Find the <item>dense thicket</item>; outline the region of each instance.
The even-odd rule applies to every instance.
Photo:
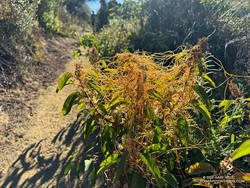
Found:
[[[95,33],[84,36],[80,41],[81,47],[88,48],[87,53],[91,63],[90,69],[86,69],[79,63],[74,74],[66,73],[59,79],[57,91],[61,90],[66,85],[73,82],[78,85],[78,92],[74,92],[66,99],[62,111],[64,115],[69,113],[73,105],[77,105],[80,111],[78,115],[87,115],[81,122],[82,127],[83,149],[72,155],[64,172],[68,174],[72,169],[77,169],[84,179],[87,186],[91,187],[101,182],[105,187],[190,187],[194,184],[205,187],[222,186],[220,187],[240,186],[244,187],[249,180],[248,168],[245,160],[241,157],[250,154],[249,128],[250,119],[248,86],[249,78],[249,42],[250,6],[249,1],[205,0],[154,0],[134,1],[128,0],[121,4],[112,0],[113,7],[102,0],[102,5],[94,20]],[[80,48],[75,55],[80,56],[81,52]]]
[[[150,0],[135,2],[129,0],[111,9],[113,14],[108,14],[108,18],[109,24],[103,27],[102,31],[96,34],[98,40],[96,45],[100,52],[101,56],[106,56],[113,55],[117,52],[127,49],[133,52],[137,50],[151,52],[161,52],[195,44],[200,37],[209,37],[209,51],[213,53],[223,64],[226,70],[231,73],[247,75],[249,71],[250,54],[249,56],[250,42],[249,29],[250,21],[249,17],[250,13],[250,6],[249,1],[245,0],[241,1],[213,0],[209,1],[203,0],[178,0],[174,1],[168,0]],[[118,40],[121,33],[126,40]],[[97,16],[98,20],[104,19]],[[247,84],[247,80],[245,80],[243,84]],[[106,50],[111,47],[112,51]],[[117,32],[112,32],[114,30]]]

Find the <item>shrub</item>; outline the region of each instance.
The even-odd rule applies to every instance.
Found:
[[[93,35],[87,35],[80,39],[80,46],[82,46],[85,48],[90,48],[88,52],[89,55],[93,49],[93,48],[97,50],[98,56],[99,58],[104,57],[110,57],[118,53],[134,49],[133,44],[132,42],[131,44],[131,38],[138,34],[137,33],[139,29],[137,23],[138,25],[138,20],[129,21],[125,20],[116,19],[112,19],[109,26],[104,27],[102,31]]]
[[[57,4],[61,4],[65,1],[63,0],[41,0],[41,1],[38,8],[37,14],[39,23],[41,27],[48,31],[53,32],[59,32],[62,26],[62,23],[57,14],[57,8],[59,5]]]
[[[27,58],[26,49],[27,51],[27,46],[31,45],[29,38],[30,33],[32,32],[32,28],[36,17],[36,12],[39,1],[30,2],[29,0],[21,0],[5,1],[1,2],[0,13],[0,34],[1,32],[0,39],[0,68],[3,74],[5,74],[4,72],[8,70],[8,72],[15,67],[16,67],[15,63],[15,59],[23,59]]]
[[[80,64],[76,69],[75,80],[81,89],[71,94],[65,101],[62,111],[64,115],[69,113],[73,105],[77,104],[80,111],[78,115],[85,114],[86,118],[82,123],[82,136],[84,144],[83,150],[73,155],[71,161],[65,169],[66,175],[74,165],[80,171],[85,173],[86,186],[94,186],[97,178],[108,187],[114,186],[143,187],[147,185],[162,187],[170,186],[179,187],[179,182],[183,182],[181,186],[188,186],[184,180],[192,180],[192,176],[200,173],[215,174],[221,169],[225,170],[224,166],[219,168],[219,162],[231,154],[237,143],[247,138],[243,135],[249,135],[250,131],[245,132],[239,131],[236,144],[233,138],[229,146],[226,141],[221,144],[221,139],[228,139],[231,135],[224,131],[230,121],[237,121],[245,116],[240,111],[227,114],[227,108],[220,125],[212,112],[216,112],[217,105],[207,97],[208,83],[215,88],[215,84],[207,74],[208,59],[206,53],[207,47],[206,40],[202,39],[199,44],[190,49],[186,49],[176,54],[172,52],[160,54],[153,54],[152,56],[127,53],[119,54],[112,58],[99,60],[89,69],[82,69]],[[66,73],[59,80],[57,91],[61,90],[64,86],[70,83],[73,76],[71,73]],[[249,99],[242,99],[241,108],[245,108],[248,103]],[[172,60],[171,66],[165,67],[161,64],[170,59]],[[227,100],[220,103],[219,108],[226,107]]]

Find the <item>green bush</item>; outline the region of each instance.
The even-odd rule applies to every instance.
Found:
[[[72,168],[76,168],[80,174],[84,172],[85,186],[94,187],[97,181],[108,187],[145,187],[149,186],[156,187],[188,187],[199,182],[201,186],[207,175],[223,176],[230,173],[237,174],[234,170],[236,165],[246,171],[244,160],[234,164],[234,160],[249,154],[249,141],[245,142],[234,152],[237,147],[250,136],[250,130],[244,121],[248,116],[250,99],[242,99],[217,101],[209,99],[208,92],[217,86],[208,75],[210,71],[208,68],[211,63],[211,55],[206,52],[207,48],[206,39],[202,39],[199,44],[189,49],[185,49],[178,53],[171,52],[152,54],[151,56],[127,53],[119,54],[112,58],[99,60],[88,69],[83,69],[78,65],[74,76],[70,73],[63,74],[58,83],[57,92],[76,79],[80,90],[71,94],[66,100],[61,113],[66,116],[70,111],[73,105],[77,105],[80,111],[78,116],[87,115],[81,123],[83,147],[80,152],[73,154],[64,172],[68,174]],[[165,67],[161,63],[169,59],[173,60],[171,66]],[[239,180],[246,183],[248,175],[243,173]],[[87,46],[93,40],[93,36],[89,36],[85,41]],[[208,186],[214,186],[216,182],[209,182]]]
[[[65,1],[63,0],[41,0],[41,1],[38,8],[37,15],[38,20],[41,27],[50,32],[59,32],[62,26],[62,23],[57,14],[57,10],[58,6],[62,4]]]
[[[97,54],[99,56],[96,58],[106,57],[110,57],[116,54],[117,53],[126,52],[124,51],[134,50],[134,46],[132,42],[131,41],[132,38],[136,36],[139,30],[138,21],[136,20],[129,20],[114,19],[110,20],[110,25],[107,26],[103,28],[101,32],[97,33],[94,35],[87,35],[80,39],[80,45],[84,47],[85,48],[91,48],[87,51],[89,56],[93,50],[93,48],[97,50]]]
[[[39,1],[30,2],[29,0],[15,0],[10,2],[5,0],[1,2],[0,11],[0,68],[4,75],[4,71],[9,70],[9,72],[12,68],[16,67],[15,60],[18,59],[21,61],[27,57],[28,46],[31,46],[30,34],[31,34],[36,18],[36,12],[38,5]]]

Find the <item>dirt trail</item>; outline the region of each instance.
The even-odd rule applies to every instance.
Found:
[[[75,86],[68,86],[64,88],[62,92],[56,93],[55,91],[57,83],[57,79],[55,79],[47,88],[39,89],[34,93],[38,97],[34,97],[29,100],[29,105],[32,110],[29,115],[29,117],[22,121],[10,131],[16,135],[21,135],[13,137],[6,135],[0,143],[0,149],[2,149],[0,157],[0,169],[2,173],[0,177],[0,187],[26,187],[61,187],[74,187],[74,182],[70,181],[70,177],[64,177],[63,172],[63,166],[68,162],[68,158],[79,144],[73,135],[77,134],[78,128],[78,124],[76,118],[76,113],[71,113],[70,115],[63,117],[60,113],[64,101],[69,94],[75,90]],[[13,122],[13,117],[11,115],[0,110],[0,127],[7,123]],[[64,68],[58,68],[58,74],[65,72],[74,72],[74,64],[70,58]],[[58,56],[57,62],[61,59],[60,54]]]

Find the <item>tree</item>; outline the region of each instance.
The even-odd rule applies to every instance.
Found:
[[[108,23],[108,7],[105,0],[100,0],[100,4],[101,6],[97,14],[97,26],[96,30],[99,31],[103,28],[103,26],[107,25]]]

